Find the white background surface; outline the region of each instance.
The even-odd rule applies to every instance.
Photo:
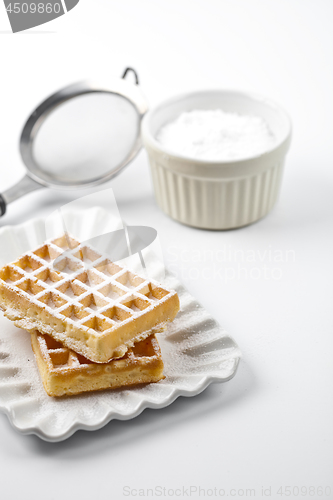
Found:
[[[245,356],[235,378],[225,385],[214,385],[196,398],[179,400],[163,411],[147,410],[132,422],[112,422],[99,432],[79,432],[64,443],[47,444],[34,436],[22,436],[10,428],[6,416],[0,415],[0,440],[1,499],[126,499],[124,486],[139,494],[141,489],[159,487],[168,489],[202,487],[192,498],[203,498],[210,488],[224,489],[227,497],[284,499],[277,492],[280,486],[308,487],[308,494],[291,494],[291,498],[319,498],[318,492],[311,496],[309,487],[331,487],[331,494],[323,498],[333,498],[333,406],[332,265],[333,61],[332,1],[265,1],[226,1],[82,0],[70,13],[48,24],[25,33],[12,35],[4,10],[0,4],[1,87],[0,98],[0,190],[5,190],[25,172],[19,158],[17,143],[21,127],[33,107],[57,88],[83,78],[105,79],[110,74],[119,75],[125,66],[133,65],[140,74],[142,87],[152,106],[182,91],[219,87],[255,91],[277,100],[291,113],[294,129],[293,143],[287,162],[280,200],[270,215],[259,223],[237,231],[211,232],[184,227],[166,217],[155,204],[145,151],[112,184],[122,214],[128,224],[149,225],[157,229],[165,251],[165,259],[187,287],[237,340]],[[15,224],[47,213],[81,194],[39,191],[10,206],[0,225]]]

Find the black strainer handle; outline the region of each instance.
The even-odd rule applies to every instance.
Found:
[[[5,200],[1,194],[0,195],[0,217],[4,215],[6,211],[6,207],[7,205]]]

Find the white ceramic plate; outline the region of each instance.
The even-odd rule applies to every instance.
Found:
[[[165,366],[165,379],[156,384],[122,390],[104,391],[77,396],[57,399],[47,396],[43,388],[30,343],[30,337],[28,333],[17,328],[0,313],[0,411],[6,413],[12,425],[23,434],[35,434],[44,440],[56,442],[66,439],[79,429],[94,430],[101,428],[113,419],[131,419],[138,415],[146,408],[162,408],[170,404],[179,396],[194,396],[200,393],[212,382],[225,382],[234,376],[240,359],[240,352],[236,344],[208,313],[184,288],[176,278],[167,273],[163,284],[179,293],[181,309],[177,317],[164,334],[158,335]],[[37,219],[15,227],[8,226],[0,229],[0,265],[12,261],[26,250],[34,248],[45,240],[45,220]],[[86,237],[90,227],[92,236],[103,224],[103,214],[101,210],[93,209],[83,217],[77,212],[67,214],[75,231],[74,236],[82,240],[82,231]]]

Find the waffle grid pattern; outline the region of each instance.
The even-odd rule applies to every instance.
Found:
[[[44,244],[32,252],[25,253],[17,261],[2,268],[0,272],[0,277],[9,287],[26,295],[30,301],[47,310],[50,314],[68,322],[85,331],[92,329],[98,336],[133,320],[140,315],[152,309],[165,300],[172,293],[151,280],[146,280],[124,268],[119,266],[106,257],[101,255],[87,245],[82,245],[76,240],[67,235],[63,236]]]
[[[104,365],[99,364],[97,365],[83,356],[65,347],[48,335],[43,335],[38,332],[36,332],[39,349],[50,372],[54,372],[64,373],[65,368],[66,369],[79,371],[91,365],[97,366],[99,368],[109,365],[111,366],[122,361],[127,361],[127,363],[133,365],[138,362],[141,364],[146,363],[150,363],[155,360],[160,362],[161,358],[160,348],[158,344],[156,338],[152,336],[136,344],[128,350],[124,357],[118,360],[113,360]]]

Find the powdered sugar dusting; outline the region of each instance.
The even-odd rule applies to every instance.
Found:
[[[266,122],[260,116],[244,115],[225,112],[219,109],[214,110],[195,110],[183,113],[175,120],[163,126],[156,137],[159,142],[173,152],[189,158],[212,161],[223,161],[243,159],[259,155],[271,148],[276,141]]]

